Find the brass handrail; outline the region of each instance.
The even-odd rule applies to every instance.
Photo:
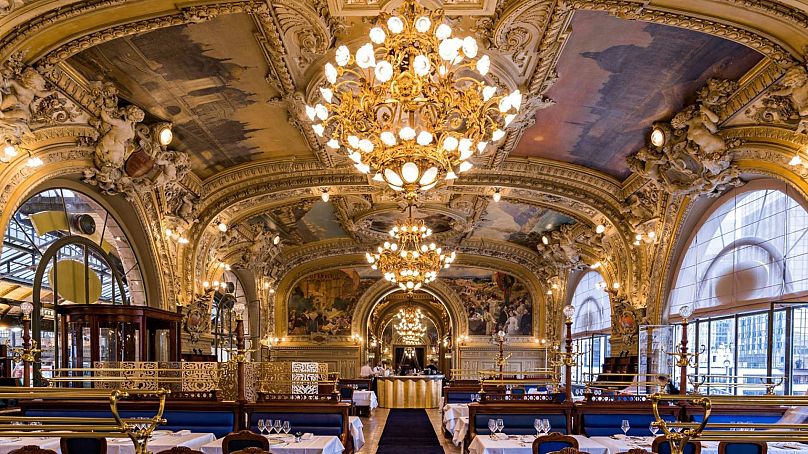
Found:
[[[741,405],[761,407],[808,406],[808,396],[786,396],[768,395],[744,396],[666,395],[658,394],[650,395],[655,420],[653,424],[661,429],[670,446],[671,454],[682,454],[685,446],[690,441],[790,441],[801,442],[808,441],[808,424],[726,423],[710,423],[709,418],[714,408],[724,405]],[[703,419],[700,423],[686,422],[666,422],[660,415],[658,405],[664,401],[675,401],[681,403],[690,403],[704,409]],[[740,429],[739,431],[715,430],[709,429],[734,429]],[[767,429],[762,431],[757,431],[753,429]]]
[[[693,387],[693,392],[698,393],[698,388],[731,388],[736,389],[745,388],[749,389],[760,388],[765,388],[767,394],[774,395],[775,388],[782,385],[787,380],[785,376],[746,375],[700,374],[688,375],[688,380]],[[761,383],[738,383],[736,379],[752,379],[761,380]],[[735,379],[735,382],[718,382],[707,380],[712,378],[729,379]]]
[[[163,416],[166,398],[170,391],[162,389],[156,390],[106,390],[74,388],[27,388],[0,386],[0,399],[75,400],[108,399],[113,418],[81,417],[39,417],[36,425],[31,423],[31,418],[23,416],[0,416],[0,434],[7,436],[26,437],[39,437],[46,436],[72,438],[91,437],[118,438],[127,437],[133,442],[136,454],[148,454],[147,445],[149,437],[157,426],[166,422]],[[135,418],[122,418],[118,408],[119,401],[133,396],[156,396],[158,407],[153,417]]]

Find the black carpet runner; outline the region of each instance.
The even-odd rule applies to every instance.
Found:
[[[425,410],[421,409],[391,409],[378,445],[377,454],[411,454],[415,453],[422,454],[443,454],[444,452]]]

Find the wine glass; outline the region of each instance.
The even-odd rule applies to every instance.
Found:
[[[497,431],[501,433],[504,428],[504,423],[503,419],[497,419],[496,422]]]
[[[546,435],[550,432],[551,428],[551,424],[549,420],[549,419],[544,418],[546,419],[543,419],[543,430],[545,435]]]
[[[537,438],[543,430],[544,424],[543,425],[543,420],[537,418],[535,419],[534,420],[534,427],[537,433],[536,436]]]
[[[630,428],[629,421],[624,419],[625,420],[622,420],[621,428],[626,436]]]
[[[282,423],[280,419],[274,421],[274,429],[277,434],[280,434],[282,427]]]
[[[659,427],[652,422],[649,426],[649,429],[653,436],[656,436],[659,430]]]
[[[257,427],[259,431],[260,434],[263,435],[266,428],[266,424],[264,419],[259,419],[257,422]]]
[[[291,429],[290,423],[287,419],[287,421],[283,421],[282,428],[283,431],[285,435],[289,435],[288,434]]]
[[[490,437],[493,438],[496,432],[497,426],[497,422],[493,419],[489,419],[488,422],[488,426],[490,433]]]

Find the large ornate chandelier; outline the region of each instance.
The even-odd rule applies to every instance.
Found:
[[[428,244],[424,241],[432,235],[432,230],[426,227],[423,221],[413,219],[411,205],[408,218],[395,226],[389,231],[389,235],[393,237],[393,241],[387,241],[378,247],[375,253],[366,252],[366,258],[372,269],[381,271],[385,279],[394,284],[398,285],[402,290],[410,292],[418,290],[424,285],[435,280],[440,269],[449,268],[456,258],[455,251],[447,254],[432,241]]]
[[[396,330],[400,335],[402,340],[405,344],[416,344],[421,342],[426,332],[427,328],[423,322],[424,316],[421,310],[410,307],[400,309],[397,314],[398,322],[394,326]]]
[[[473,37],[453,37],[451,27],[445,23],[443,10],[428,11],[413,0],[406,0],[394,14],[382,13],[369,33],[370,42],[363,45],[353,54],[344,44],[336,50],[336,67],[328,62],[324,68],[327,86],[320,89],[323,103],[305,107],[315,133],[326,138],[329,148],[344,148],[359,171],[373,174],[373,180],[386,182],[395,191],[403,192],[408,200],[416,199],[418,192],[432,189],[442,180],[451,180],[472,167],[470,159],[476,150],[482,153],[490,142],[496,142],[505,136],[504,129],[513,121],[521,106],[522,96],[518,90],[504,96],[496,86],[487,84],[482,80],[489,72],[490,60],[487,55],[478,56],[478,45]]]

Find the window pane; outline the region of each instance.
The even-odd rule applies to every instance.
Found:
[[[792,350],[792,394],[805,394],[808,390],[808,307],[802,306],[793,308],[792,323],[792,338],[791,342]]]
[[[734,318],[715,320],[710,322],[709,346],[709,373],[711,376],[710,382],[715,383],[728,383],[734,381],[723,377],[734,375]],[[715,386],[709,390],[711,394],[733,394],[735,390],[731,386],[724,387]]]
[[[738,394],[765,394],[765,387],[755,387],[751,385],[761,382],[749,376],[767,376],[768,328],[768,312],[746,316],[738,317],[738,375],[746,378],[737,382],[750,385],[749,387],[739,388]]]

